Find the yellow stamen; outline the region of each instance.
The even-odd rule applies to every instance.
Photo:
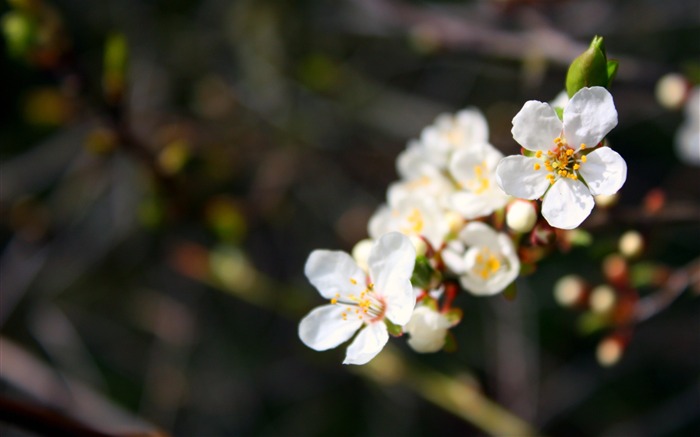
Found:
[[[539,163],[535,163],[534,166],[534,170],[540,170],[541,167]]]
[[[587,157],[588,156],[584,155],[580,158],[582,163],[583,161],[584,163],[587,162]]]
[[[574,164],[573,168],[574,170],[578,170],[580,168],[580,164]]]
[[[357,282],[354,278],[350,278],[350,280],[351,284],[356,285],[357,283]]]
[[[574,150],[572,149],[567,149],[566,151],[566,155],[569,156],[570,156],[574,154]]]
[[[535,157],[540,158],[541,158],[542,154],[542,152],[543,151],[539,150],[535,153]]]
[[[586,144],[582,143],[580,146],[580,149],[583,150],[587,148]]]

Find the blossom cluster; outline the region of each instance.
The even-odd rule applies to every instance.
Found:
[[[358,243],[350,255],[339,251],[317,250],[311,253],[305,267],[306,276],[329,303],[310,312],[300,323],[299,334],[304,344],[316,350],[327,350],[355,337],[347,350],[345,364],[365,364],[381,351],[390,335],[408,334],[408,344],[417,352],[434,352],[445,348],[450,328],[459,323],[462,311],[452,306],[459,283],[466,292],[479,296],[495,295],[511,287],[523,268],[537,260],[538,248],[552,244],[555,235],[578,227],[590,213],[594,204],[593,196],[615,194],[626,180],[626,165],[622,157],[605,144],[604,138],[617,123],[617,114],[611,94],[602,86],[581,89],[566,102],[560,114],[552,105],[537,101],[528,101],[513,119],[512,137],[522,148],[522,154],[506,157],[489,142],[489,128],[484,116],[477,108],[469,108],[454,114],[443,114],[421,132],[397,158],[398,181],[388,187],[386,200],[368,221],[369,238]]]

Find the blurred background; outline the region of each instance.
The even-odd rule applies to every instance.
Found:
[[[608,366],[600,365],[600,343],[611,331],[589,326],[585,313],[558,305],[552,292],[561,276],[577,273],[593,285],[605,283],[604,263],[623,231],[636,230],[644,237],[645,251],[635,261],[637,272],[662,272],[667,279],[700,257],[700,169],[678,158],[673,143],[684,117],[684,87],[671,103],[657,99],[657,81],[669,73],[679,73],[688,84],[700,82],[700,3],[687,0],[481,0],[477,1],[317,0],[103,0],[11,0],[1,5],[3,35],[0,60],[0,327],[2,435],[54,434],[60,418],[72,418],[76,434],[91,429],[118,435],[437,435],[487,435],[506,428],[555,436],[700,436],[700,302],[698,290],[681,283],[660,308],[624,332],[624,354]],[[366,235],[367,221],[397,176],[394,161],[400,151],[441,113],[477,106],[489,121],[491,142],[507,155],[520,150],[510,136],[511,120],[527,99],[552,100],[563,88],[567,65],[586,48],[593,35],[604,35],[609,56],[621,62],[612,90],[621,121],[608,139],[628,163],[628,179],[615,208],[597,211],[586,224],[594,243],[545,260],[534,274],[519,281],[516,299],[457,297],[465,319],[453,330],[458,346],[455,352],[418,355],[399,339],[369,367],[341,366],[345,348],[319,353],[304,347],[296,334],[299,319],[323,300],[303,276],[303,264],[313,248],[348,250]],[[662,279],[638,290],[643,297],[663,295],[666,285]]]

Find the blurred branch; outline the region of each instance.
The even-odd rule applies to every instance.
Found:
[[[479,20],[469,19],[475,14],[455,14],[432,7],[422,6],[394,0],[357,0],[353,1],[365,12],[363,27],[371,26],[382,31],[400,29],[414,36],[423,36],[436,46],[456,50],[466,50],[488,56],[520,60],[532,56],[549,61],[561,66],[566,66],[577,56],[587,48],[587,44],[577,42],[566,34],[551,27],[544,17],[531,8],[527,9],[529,20],[537,23],[537,27],[530,30],[518,31],[501,30],[486,19]],[[615,58],[626,66],[617,74],[619,79],[632,79],[643,73],[649,75],[654,73],[655,69],[647,63],[625,56],[614,54]]]
[[[87,386],[65,375],[60,375],[29,353],[6,338],[0,338],[0,349],[2,353],[2,366],[0,370],[0,378],[14,388],[46,405],[56,408],[68,408],[67,415],[59,414],[42,407],[32,406],[7,399],[0,399],[0,420],[37,432],[42,432],[46,435],[103,436],[114,435],[135,437],[142,436],[158,437],[167,435],[143,421],[132,416]]]
[[[486,397],[475,387],[457,379],[438,372],[412,365],[394,349],[386,347],[381,354],[365,366],[348,366],[347,369],[377,383],[402,385],[412,390],[419,396],[492,435],[532,436],[537,434],[533,427]],[[209,253],[206,248],[192,243],[182,243],[173,253],[170,266],[184,275],[231,294],[253,305],[275,312],[284,317],[298,320],[306,309],[294,304],[298,299],[292,298],[304,295],[302,291],[271,280],[248,263],[241,252],[227,257],[219,253]]]
[[[686,288],[700,284],[700,258],[697,258],[684,267],[673,272],[666,282],[664,287],[645,297],[638,302],[635,309],[633,320],[637,323],[647,320],[663,310],[679,297]]]

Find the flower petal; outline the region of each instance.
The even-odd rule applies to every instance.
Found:
[[[368,324],[364,329],[362,329],[347,349],[346,357],[342,364],[354,364],[359,365],[366,364],[380,352],[388,341],[389,336],[386,325],[382,322]]]
[[[588,154],[586,162],[582,164],[579,170],[589,188],[592,195],[610,195],[616,193],[622,186],[626,180],[627,170],[626,162],[619,154],[608,147],[601,147]]]
[[[574,229],[586,219],[590,213],[594,205],[594,200],[588,188],[579,180],[565,179],[560,179],[554,183],[545,196],[542,205],[542,213],[544,217],[551,226],[562,229]]]
[[[303,343],[314,350],[320,351],[330,349],[335,347],[351,338],[356,331],[362,326],[362,320],[351,316],[344,320],[341,314],[350,307],[341,304],[318,306],[300,321],[298,330],[298,334]]]
[[[555,146],[553,140],[561,135],[562,129],[562,123],[557,116],[555,112],[549,104],[542,102],[532,100],[525,103],[523,107],[513,119],[513,126],[511,131],[515,141],[525,148],[534,151],[541,150],[545,151],[550,149]]]
[[[374,292],[384,298],[387,307],[386,316],[394,323],[400,325],[407,323],[415,305],[412,286],[410,280],[414,267],[416,255],[415,249],[409,238],[399,232],[392,232],[384,235],[379,239],[373,248],[368,261],[371,279],[374,283]]]
[[[344,296],[348,294],[358,294],[363,291],[366,284],[366,277],[363,271],[355,262],[351,256],[342,251],[314,250],[309,256],[305,266],[305,274],[309,280],[324,298],[329,299],[336,297],[337,294]]]
[[[546,170],[534,170],[536,164],[542,165],[540,159],[516,155],[503,158],[499,163],[496,169],[496,180],[498,184],[505,193],[520,198],[531,200],[537,199],[543,195],[550,184],[546,177]]]
[[[581,144],[585,144],[589,147],[595,147],[617,124],[618,119],[612,96],[605,88],[601,87],[581,88],[574,96],[573,96],[564,110],[563,119],[564,135],[568,144],[576,150]]]

